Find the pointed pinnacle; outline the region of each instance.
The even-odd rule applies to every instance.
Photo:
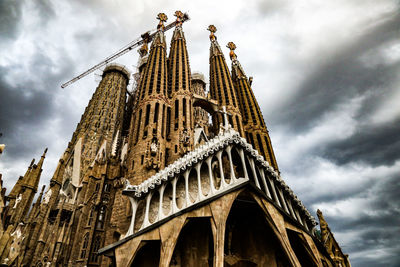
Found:
[[[216,36],[214,34],[217,30],[215,26],[213,25],[208,25],[210,26],[206,29],[209,31],[210,31],[210,35],[209,37],[211,41],[212,41],[216,40]]]

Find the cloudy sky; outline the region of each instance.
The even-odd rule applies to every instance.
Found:
[[[344,252],[349,253],[352,266],[400,266],[400,30],[400,2],[396,0],[341,0],[319,1],[315,0],[213,1],[201,1],[201,5],[190,4],[186,1],[140,1],[104,0],[92,1],[0,0],[0,131],[3,135],[0,141],[8,146],[0,159],[0,170],[6,187],[10,189],[18,177],[24,173],[32,158],[38,159],[45,147],[49,148],[41,183],[47,184],[99,80],[99,71],[62,90],[60,85],[98,62],[145,32],[156,27],[156,14],[164,11],[172,21],[174,11],[179,9],[190,14],[191,21],[184,24],[192,71],[200,71],[208,77],[208,61],[209,45],[207,25],[216,24],[218,41],[224,47],[229,40],[236,43],[238,57],[248,76],[254,76],[253,89],[258,99],[268,126],[283,177],[312,213],[318,208],[322,210]],[[138,54],[133,52],[117,60],[134,71]]]

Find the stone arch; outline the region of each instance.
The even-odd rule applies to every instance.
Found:
[[[198,193],[199,191],[198,186],[197,173],[196,168],[191,168],[190,173],[189,171],[188,181],[189,199],[190,203],[195,203],[198,197]]]
[[[159,208],[160,196],[158,191],[156,190],[155,190],[151,197],[149,209],[149,221],[150,223],[154,223],[157,220],[159,212]]]
[[[240,154],[237,149],[238,148],[232,147],[231,152],[232,161],[234,170],[234,174],[236,178],[243,178],[245,177],[244,170]]]
[[[261,174],[262,169],[261,171],[257,166],[255,166],[256,174],[258,182],[260,186],[260,190],[264,192],[263,193],[267,195],[267,190],[265,186],[265,184],[263,180],[263,178]]]
[[[228,154],[226,150],[224,149],[221,156],[222,166],[223,171],[224,175],[224,179],[226,184],[230,184],[231,180],[231,162],[230,162]]]
[[[170,213],[172,205],[172,194],[173,196],[172,189],[172,185],[169,181],[169,183],[167,183],[163,193],[162,206],[162,211],[164,216],[166,216]]]
[[[209,218],[190,218],[182,229],[180,233],[171,258],[169,266],[193,266],[204,267],[213,266],[214,246],[211,224]]]
[[[185,180],[183,176],[181,175],[179,176],[178,176],[176,184],[176,194],[175,198],[177,208],[180,209],[184,208],[186,207],[185,202],[186,204],[186,195],[185,184]]]
[[[199,164],[201,164],[200,170],[200,174],[201,190],[203,195],[206,196],[210,194],[210,181],[208,165],[205,161]]]
[[[135,214],[134,228],[134,232],[136,232],[140,230],[144,222],[145,212],[146,207],[146,203],[145,199],[140,199],[137,204],[137,208]]]
[[[314,261],[312,252],[306,243],[301,236],[302,234],[292,230],[288,229],[287,228],[287,233],[289,240],[291,246],[295,254],[301,265],[302,266],[308,266],[312,267],[317,266],[319,265]]]
[[[221,186],[221,182],[222,176],[220,169],[220,164],[217,156],[215,155],[214,155],[211,161],[212,176],[213,180],[214,187],[217,191]]]
[[[224,256],[224,266],[229,267],[272,266],[291,266],[290,261],[286,255],[285,251],[268,221],[264,212],[259,205],[247,191],[242,191],[234,201],[227,219],[225,231]]]
[[[252,168],[250,162],[250,157],[249,155],[245,155],[245,162],[247,174],[248,174],[249,180],[256,184],[256,177],[254,177],[253,169]]]
[[[160,240],[152,240],[150,241],[144,241],[140,244],[140,248],[137,251],[130,266],[135,267],[139,266],[148,267],[159,266],[160,258],[161,243]]]

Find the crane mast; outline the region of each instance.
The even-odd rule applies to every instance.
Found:
[[[137,47],[141,45],[145,42],[151,42],[158,30],[151,32],[152,31],[147,31],[138,38],[131,42],[127,45],[116,52],[99,63],[77,76],[61,85],[61,88],[64,88],[79,80],[84,77],[98,69],[104,66]],[[164,32],[172,28],[178,23],[182,23],[188,21],[190,18],[186,12],[181,20],[182,21],[175,21],[165,26],[163,29]]]

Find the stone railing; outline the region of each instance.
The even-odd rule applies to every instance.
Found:
[[[309,231],[317,224],[315,220],[278,174],[251,145],[234,130],[230,128],[186,155],[137,186],[127,184],[123,193],[129,197],[132,208],[132,219],[126,237],[141,231],[154,224],[173,216],[179,212],[183,212],[194,205],[198,205],[208,200],[219,196],[247,182],[253,183],[273,203],[280,208],[289,216]]]

